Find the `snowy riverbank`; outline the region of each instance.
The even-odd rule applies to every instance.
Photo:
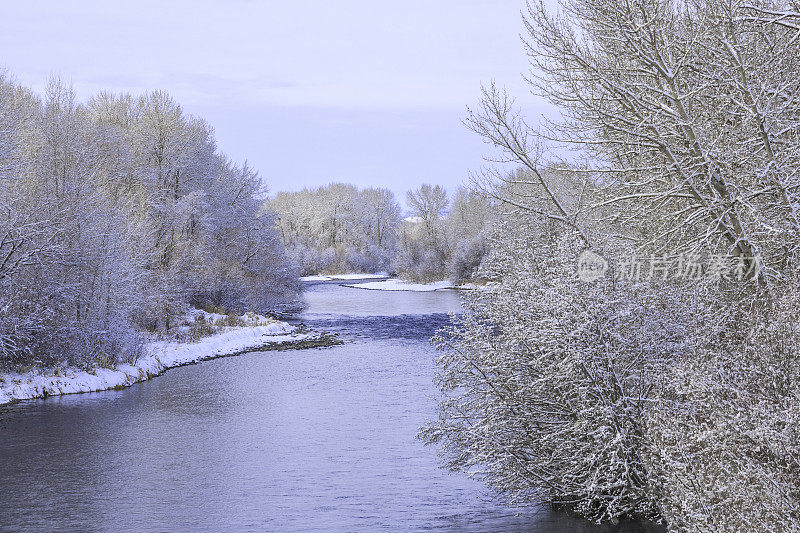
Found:
[[[346,287],[373,290],[395,291],[428,292],[451,289],[466,290],[479,288],[478,284],[468,283],[455,286],[451,281],[445,280],[428,283],[417,283],[397,278],[391,278],[387,272],[374,274],[360,274],[356,273],[329,275],[314,275],[301,277],[300,280],[307,283],[320,283],[338,281],[349,281],[358,283],[342,284]],[[363,282],[365,280],[375,280]]]
[[[369,274],[357,273],[326,275],[314,275],[301,277],[300,280],[306,282],[316,282],[339,281],[350,281],[366,279],[383,279],[389,277],[389,273],[383,273]]]
[[[192,343],[181,343],[173,341],[158,341],[149,343],[145,346],[143,355],[133,364],[120,364],[114,369],[98,368],[88,371],[72,368],[61,371],[57,374],[34,371],[22,374],[12,373],[0,374],[0,405],[17,400],[40,398],[56,395],[99,391],[125,387],[161,374],[168,369],[209,359],[257,350],[266,347],[309,340],[317,334],[299,332],[296,327],[286,323],[277,321],[264,325],[227,328],[221,332]]]
[[[439,281],[425,284],[419,283],[415,283],[399,279],[393,278],[379,281],[344,285],[347,287],[373,290],[396,291],[429,292],[433,291],[458,288],[453,285],[450,281]]]

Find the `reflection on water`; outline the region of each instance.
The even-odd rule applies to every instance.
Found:
[[[158,378],[124,390],[61,397],[19,403],[0,413],[0,531],[76,530],[81,531],[173,531],[410,530],[595,531],[585,523],[547,510],[511,509],[500,504],[481,483],[439,468],[435,450],[424,446],[414,437],[419,426],[435,415],[435,390],[432,383],[434,352],[426,340],[436,328],[447,323],[447,313],[459,311],[458,297],[454,292],[408,293],[366,291],[328,284],[311,287],[304,322],[340,332],[347,342],[331,349],[254,353],[175,369]]]

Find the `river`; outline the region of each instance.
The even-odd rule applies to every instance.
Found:
[[[309,307],[300,319],[314,328],[337,332],[346,344],[324,349],[257,352],[174,369],[157,378],[123,390],[64,396],[23,402],[0,409],[0,531],[372,531],[376,530],[531,531],[601,531],[573,517],[545,509],[516,509],[505,506],[481,482],[442,469],[435,451],[414,438],[419,427],[436,415],[436,391],[432,381],[436,354],[426,340],[461,307],[454,291],[419,293],[360,290],[329,283],[309,286],[306,296]]]

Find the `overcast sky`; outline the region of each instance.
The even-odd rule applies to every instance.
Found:
[[[273,192],[342,181],[364,186],[389,186],[402,200],[406,190],[425,182],[440,183],[452,190],[481,165],[485,146],[461,125],[466,106],[476,103],[481,83],[493,80],[512,89],[533,117],[545,107],[529,93],[521,77],[528,65],[520,40],[522,0],[406,0],[399,2],[369,0],[97,1],[0,2],[0,61],[20,82],[41,92],[50,74],[57,74],[73,84],[82,100],[102,89],[137,93],[165,88],[191,113],[204,117],[214,126],[220,149],[238,161],[249,160]]]

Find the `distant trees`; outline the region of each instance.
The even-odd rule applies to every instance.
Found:
[[[446,191],[438,185],[434,186],[424,184],[420,188],[407,192],[407,201],[411,216],[404,221],[400,248],[395,263],[396,270],[404,277],[419,281],[430,281],[441,280],[447,276],[447,260],[450,254],[450,250],[445,229],[446,224],[444,220],[449,201]]]
[[[401,209],[392,192],[386,189],[370,188],[360,190],[352,185],[334,183],[327,186],[295,192],[281,192],[264,204],[266,209],[276,212],[276,223],[287,251],[307,274],[387,271],[415,281],[431,281],[449,278],[458,283],[469,281],[474,275],[486,251],[485,236],[496,219],[492,201],[482,194],[462,188],[457,191],[452,208],[446,190],[440,186],[425,184],[407,194],[409,216],[401,219]]]
[[[153,92],[139,98],[102,92],[84,105],[77,102],[73,89],[56,79],[51,80],[42,99],[2,74],[0,78],[0,366],[72,364],[107,364],[136,357],[142,329],[168,329],[189,305],[217,304],[233,311],[283,312],[299,306],[297,274],[286,257],[270,214],[260,214],[262,184],[253,170],[233,164],[216,150],[212,129],[202,121],[185,113],[166,93]]]
[[[496,219],[496,209],[485,195],[462,187],[457,190],[452,205],[445,190],[438,186],[424,185],[417,189],[409,191],[407,200],[411,216],[404,220],[401,233],[400,246],[395,262],[395,269],[404,277],[419,281],[434,281],[448,278],[455,283],[469,282],[475,274],[486,251],[486,236]]]
[[[457,284],[471,280],[476,277],[479,268],[489,248],[489,242],[488,237],[500,218],[499,210],[493,201],[489,196],[465,187],[459,187],[454,197],[452,206],[447,219],[447,239],[450,244],[450,256],[448,268],[450,279]]]
[[[505,91],[489,85],[467,124],[497,150],[498,168],[485,168],[476,180],[485,194],[503,205],[505,223],[490,237],[489,253],[479,271],[491,281],[484,292],[468,298],[468,311],[455,328],[440,335],[441,417],[422,432],[429,442],[439,442],[450,467],[478,472],[513,499],[562,503],[599,522],[632,515],[660,519],[677,531],[797,530],[800,518],[800,450],[794,437],[800,393],[797,380],[800,241],[800,116],[798,62],[800,55],[800,7],[796,2],[634,1],[566,1],[557,17],[538,1],[530,2],[525,20],[534,91],[559,106],[562,119],[537,129],[530,127]],[[577,277],[578,257],[588,249],[608,261],[607,275],[591,283]],[[580,151],[566,162],[568,148]],[[509,174],[507,163],[520,168]]]
[[[348,184],[334,183],[327,186],[293,193],[280,192],[264,206],[277,214],[277,224],[284,243],[293,259],[298,262],[306,273],[373,272],[389,269],[396,245],[400,213],[400,207],[390,190],[376,188],[360,189]]]
[[[441,220],[444,216],[449,204],[446,191],[438,185],[434,186],[427,184],[423,184],[420,188],[407,192],[407,199],[412,218],[413,216],[422,224],[423,232],[428,240],[434,241],[439,238],[443,225]]]

